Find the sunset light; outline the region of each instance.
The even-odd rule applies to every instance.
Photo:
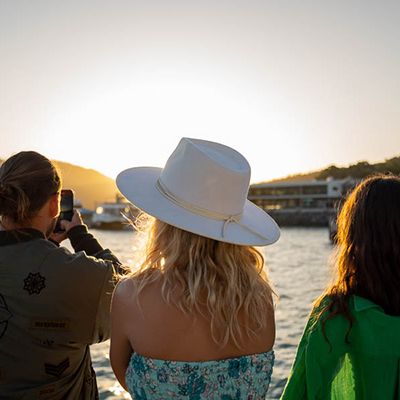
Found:
[[[0,0],[0,397],[32,399],[205,399],[303,400],[308,399],[392,399],[400,394],[400,250],[400,0],[351,0]]]
[[[194,137],[218,141],[239,149],[249,160],[252,167],[252,181],[256,182],[326,167],[330,164],[343,165],[361,160],[377,161],[394,156],[400,147],[398,102],[400,55],[395,2],[388,2],[385,7],[376,8],[370,4],[358,9],[354,3],[336,2],[334,7],[309,2],[285,7],[257,1],[234,5],[169,2],[168,8],[161,3],[119,3],[99,2],[96,15],[81,13],[80,2],[54,4],[44,0],[42,8],[27,3],[21,12],[4,1],[0,7],[1,30],[8,39],[0,44],[1,76],[5,77],[0,104],[1,159],[21,149],[31,148],[44,153],[51,158],[98,170],[112,178],[123,168],[141,165],[163,166],[170,152],[180,137]],[[24,26],[24,31],[14,32],[13,21],[16,17]],[[386,22],[378,28],[375,23],[379,18]]]

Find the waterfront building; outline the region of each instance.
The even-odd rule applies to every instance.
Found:
[[[250,186],[248,198],[257,205],[262,208],[274,217],[280,225],[324,226],[328,226],[329,220],[335,215],[342,200],[346,194],[356,183],[354,179],[350,178],[338,180],[329,178],[325,180],[292,181],[274,182],[254,184]]]

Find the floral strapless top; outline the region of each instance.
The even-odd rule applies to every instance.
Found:
[[[133,352],[126,373],[126,383],[133,400],[184,399],[194,400],[205,399],[232,400],[241,400],[245,399],[252,400],[265,399],[270,382],[274,361],[274,352],[272,350],[267,352],[219,360],[195,362],[159,360],[145,357]]]

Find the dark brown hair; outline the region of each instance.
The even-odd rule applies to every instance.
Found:
[[[338,252],[336,262],[336,281],[328,287],[324,293],[316,302],[316,307],[325,304],[319,314],[320,318],[324,313],[323,324],[329,319],[338,314],[344,315],[350,323],[350,331],[353,321],[348,306],[350,296],[357,295],[365,298],[380,306],[387,315],[400,316],[400,177],[392,175],[374,175],[361,182],[351,193],[345,202],[338,218]]]
[[[27,221],[48,201],[51,196],[59,191],[61,187],[61,178],[56,168],[51,161],[37,152],[29,151],[23,151],[12,156],[3,163],[0,168],[0,216],[10,218],[13,222],[18,223]]]

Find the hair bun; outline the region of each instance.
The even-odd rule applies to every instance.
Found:
[[[0,181],[0,196],[4,196],[7,191],[8,191],[8,187],[4,182]]]
[[[0,181],[0,215],[3,215],[4,211],[7,209],[8,201],[8,193],[9,189],[7,186],[7,185]]]
[[[24,223],[34,216],[37,211],[44,205],[51,195],[59,190],[61,186],[61,180],[55,166],[45,157],[38,153],[31,151],[24,151],[16,154],[7,159],[0,167],[0,215],[3,217],[8,217],[16,223]]]
[[[5,181],[0,181],[0,196],[8,196],[12,195],[13,190],[13,186],[8,183],[4,182]]]

